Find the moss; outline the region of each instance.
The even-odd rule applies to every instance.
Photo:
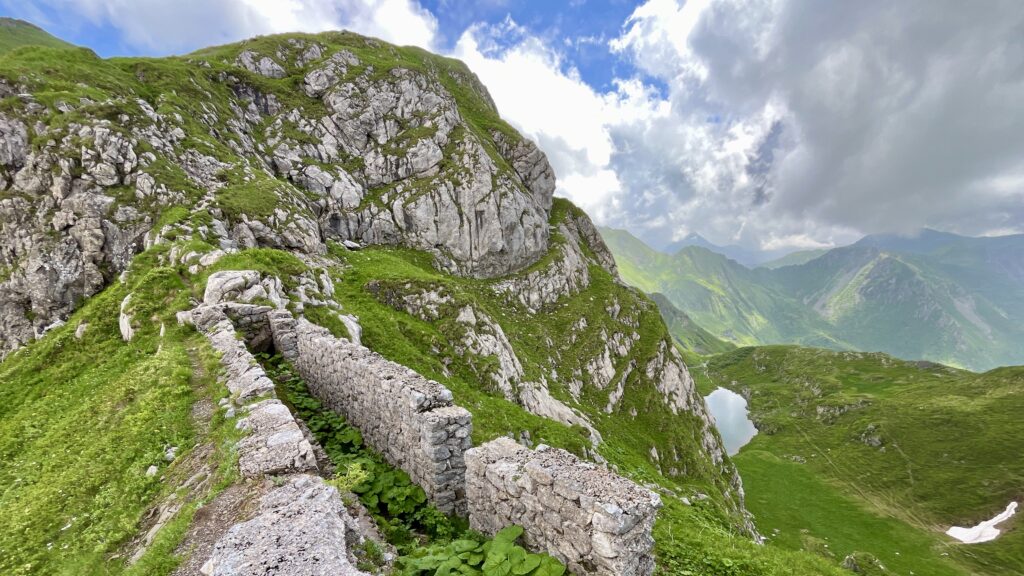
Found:
[[[330,308],[323,306],[307,306],[304,311],[306,318],[315,323],[328,329],[335,337],[348,339],[351,337],[346,326],[338,317],[336,312]]]
[[[227,216],[234,219],[239,219],[243,214],[256,218],[266,218],[274,214],[279,202],[279,195],[276,189],[281,185],[276,180],[265,177],[258,179],[254,182],[230,185],[217,191],[216,195],[217,203]]]

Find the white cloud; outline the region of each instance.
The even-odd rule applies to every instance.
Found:
[[[152,53],[164,54],[187,52],[209,45],[236,41],[256,35],[299,31],[316,32],[333,29],[348,29],[401,45],[415,45],[430,49],[435,48],[437,20],[414,0],[335,0],[326,2],[314,0],[178,0],[174,2],[163,0],[41,0],[41,4],[52,8],[60,26],[75,29],[77,19],[83,19],[95,25],[112,27],[121,33],[123,42],[130,47]]]
[[[650,0],[635,10],[611,48],[666,85],[673,115],[661,125],[672,136],[660,138],[645,132],[624,132],[614,140],[619,151],[611,165],[631,196],[643,173],[682,174],[681,182],[663,178],[659,203],[624,203],[623,211],[647,212],[650,224],[663,223],[662,237],[696,228],[715,242],[738,240],[746,244],[807,246],[847,241],[864,232],[907,232],[926,225],[975,235],[997,230],[1021,230],[1024,225],[1024,138],[1020,129],[1024,124],[1024,13],[1014,1],[992,2],[983,11],[957,2],[841,3],[824,8],[808,0]]]
[[[646,122],[668,114],[668,103],[661,100],[647,87],[637,81],[617,81],[615,91],[598,93],[583,81],[576,70],[565,65],[560,54],[537,38],[529,35],[511,19],[497,26],[474,26],[461,35],[452,55],[465,61],[489,89],[503,117],[536,141],[547,154],[558,176],[558,192],[574,201],[600,221],[611,219],[626,192],[617,174],[610,166],[615,149],[611,127],[624,123]],[[517,40],[510,46],[503,44],[511,37]]]

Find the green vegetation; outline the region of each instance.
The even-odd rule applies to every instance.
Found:
[[[699,500],[689,507],[676,498],[663,496],[664,507],[659,513],[654,530],[655,543],[661,575],[754,576],[812,575],[817,576],[849,576],[849,572],[840,569],[837,561],[801,551],[795,551],[771,545],[761,546],[746,538],[738,538],[706,515]]]
[[[499,531],[491,541],[472,534],[442,546],[436,546],[422,550],[415,555],[402,558],[399,562],[399,574],[410,576],[446,576],[450,574],[493,576],[560,576],[566,572],[566,567],[550,556],[530,553],[516,544],[516,540],[523,534],[523,527],[511,526]]]
[[[828,252],[828,249],[813,249],[809,250],[803,250],[791,253],[776,259],[763,263],[758,267],[773,269],[789,266],[801,265],[811,261]]]
[[[228,217],[237,218],[244,214],[258,218],[266,218],[273,214],[278,204],[279,197],[275,189],[281,184],[268,176],[253,182],[236,184],[228,186],[218,191],[216,196],[218,205]]]
[[[385,535],[392,544],[415,548],[417,544],[413,534],[422,533],[434,538],[448,539],[464,528],[460,520],[447,517],[427,502],[426,493],[403,471],[395,468],[384,461],[382,457],[365,446],[359,431],[346,423],[343,417],[327,409],[309,393],[305,383],[291,365],[278,356],[259,355],[260,359],[268,375],[275,383],[279,397],[309,428],[337,468],[339,478],[355,479],[350,487],[377,522]]]
[[[154,502],[174,491],[173,483],[162,479],[177,477],[177,467],[197,443],[213,444],[213,457],[220,462],[214,490],[189,504],[128,574],[165,574],[178,562],[172,553],[193,509],[229,483],[236,473],[229,447],[237,432],[218,415],[201,430],[189,413],[195,402],[224,394],[214,381],[216,360],[204,339],[189,330],[171,328],[160,338],[159,325],[174,326],[174,312],[187,304],[188,289],[185,280],[173,269],[153,267],[149,258],[139,257],[126,285],[115,284],[88,301],[66,324],[0,363],[0,376],[8,400],[0,409],[0,511],[0,572],[7,574],[118,574],[126,570],[121,561],[110,561],[136,535],[142,515]],[[133,295],[131,309],[137,318],[146,318],[130,344],[122,341],[118,326],[119,303],[130,291]],[[171,465],[164,461],[164,451],[171,446],[180,447],[178,458]],[[80,324],[88,325],[80,341],[73,335]],[[159,469],[155,477],[145,474],[150,465]]]
[[[683,312],[674,306],[668,298],[659,293],[654,293],[649,296],[656,304],[676,344],[683,350],[698,355],[711,355],[734,350],[737,346],[716,337],[696,324]]]
[[[1009,501],[1020,500],[1024,466],[1020,458],[1024,428],[1019,416],[1024,406],[1024,368],[1006,368],[978,374],[924,362],[904,362],[882,354],[844,353],[788,346],[746,348],[707,359],[703,369],[694,371],[700,388],[706,393],[719,386],[750,393],[751,415],[760,432],[734,459],[744,479],[749,508],[757,516],[759,528],[780,547],[813,550],[815,541],[828,542],[828,553],[840,558],[855,551],[872,554],[895,573],[960,574],[1006,574],[1024,570],[1024,532],[1014,529],[1016,519],[999,526],[1008,531],[990,544],[960,545],[942,533],[951,525],[971,526],[1000,512]]]
[[[25,21],[0,16],[0,53],[7,52],[19,47],[28,46],[72,47],[72,45],[51,35],[38,27]]]
[[[707,249],[689,246],[672,255],[657,252],[623,230],[601,229],[601,233],[615,256],[623,280],[649,293],[659,292],[712,335],[737,345],[792,344],[847,350],[883,351],[906,359],[923,359],[981,370],[1003,365],[1024,364],[1024,287],[1015,271],[1024,245],[1024,235],[995,238],[970,238],[934,233],[940,239],[916,241],[869,237],[851,246],[833,249],[823,254],[811,252],[793,254],[774,264],[752,270]]]

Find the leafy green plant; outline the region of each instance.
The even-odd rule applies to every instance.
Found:
[[[419,555],[405,557],[399,560],[399,574],[406,576],[444,576],[457,575],[510,576],[560,576],[566,572],[566,567],[556,559],[547,555],[530,553],[515,543],[524,532],[521,526],[509,526],[497,533],[493,539],[487,540],[476,534],[441,545],[422,549]]]
[[[278,355],[258,354],[257,358],[277,387],[278,396],[304,421],[338,469],[338,474],[332,483],[340,489],[354,493],[379,524],[389,541],[397,545],[407,545],[415,542],[414,533],[421,533],[433,538],[450,539],[461,532],[464,522],[448,517],[429,503],[424,490],[413,482],[407,473],[390,465],[365,445],[359,430],[348,424],[342,416],[328,409],[317,399],[310,394],[304,381],[289,363]]]

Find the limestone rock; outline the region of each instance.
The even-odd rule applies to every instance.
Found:
[[[200,569],[207,576],[267,576],[274,575],[305,576],[359,576],[366,575],[351,564],[347,552],[348,535],[354,524],[347,512],[336,489],[325,484],[320,478],[309,475],[298,475],[264,495],[255,518],[231,527],[215,545],[210,558]]]
[[[318,470],[313,449],[286,406],[277,399],[268,399],[246,407],[247,415],[237,423],[237,427],[249,431],[249,435],[242,439],[238,445],[240,455],[239,464],[243,477],[255,477],[265,475],[275,475]]]
[[[125,342],[131,341],[134,335],[134,331],[132,327],[132,317],[128,314],[126,310],[130,303],[131,299],[131,294],[128,294],[122,301],[120,305],[119,322],[119,327],[122,338]]]
[[[250,71],[270,78],[283,78],[286,74],[284,68],[270,57],[262,56],[250,50],[245,50],[238,55],[237,64]]]

